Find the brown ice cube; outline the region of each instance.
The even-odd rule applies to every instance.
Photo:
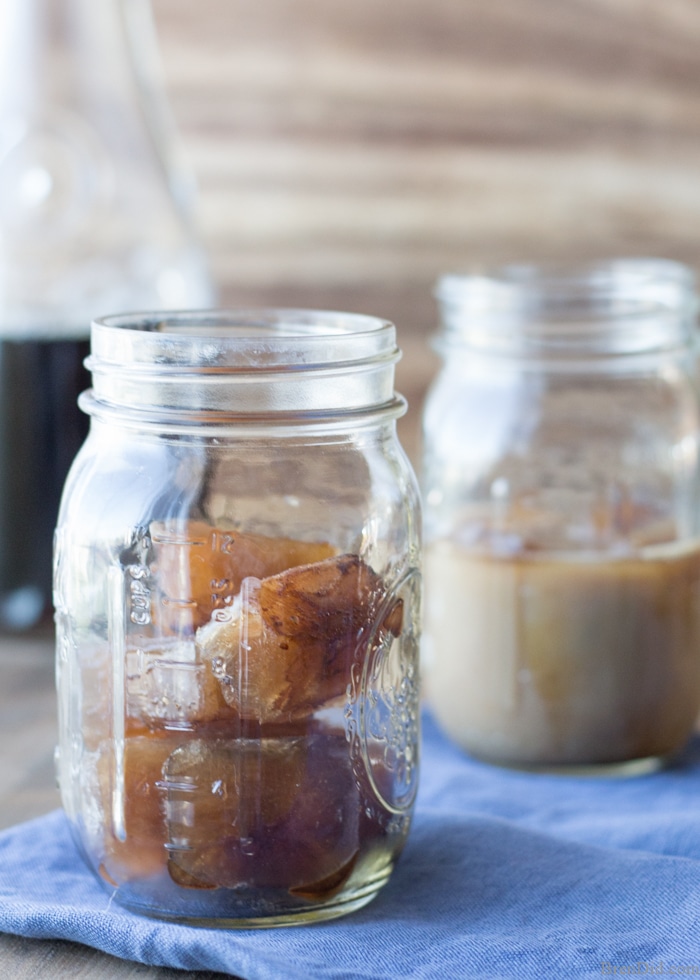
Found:
[[[362,795],[351,763],[350,746],[343,732],[335,734],[319,734],[308,738],[305,779],[294,805],[279,832],[284,851],[285,886],[295,896],[312,901],[319,901],[333,897],[346,884],[359,859],[365,842],[361,839]]]
[[[322,638],[328,643],[341,642],[352,642],[359,632],[370,624],[372,610],[377,607],[384,593],[380,577],[356,555],[342,555],[330,559],[287,570],[263,580],[260,591],[260,607],[265,623],[279,635],[287,637]]]
[[[299,738],[258,739],[194,739],[179,747],[167,761],[164,772],[170,874],[174,881],[184,887],[213,888],[246,884],[257,887],[275,884],[276,871],[268,863],[271,842],[274,838],[273,828],[287,816],[299,793],[304,773],[305,743]]]
[[[289,645],[264,626],[258,605],[259,581],[251,578],[244,581],[239,599],[231,610],[198,631],[197,644],[202,663],[219,683],[221,693],[227,704],[242,720],[263,723],[293,720],[294,712],[287,710],[285,695],[289,687],[288,672]]]
[[[386,598],[386,587],[381,577],[357,556],[346,554],[312,564],[291,569],[263,580],[260,587],[259,601],[263,622],[279,636],[299,644],[302,665],[322,670],[325,683],[337,688],[336,677],[345,676],[346,660],[367,645],[374,630],[373,643],[378,644],[386,633],[398,638],[403,628],[403,600],[397,599],[383,610],[381,621],[377,622],[379,610]],[[319,648],[315,647],[314,641],[320,641]]]
[[[169,870],[172,879],[182,887],[207,889],[241,887],[283,889],[303,900],[316,901],[332,897],[347,882],[361,851],[360,831],[361,801],[344,734],[332,736],[316,735],[305,738],[195,740],[177,749],[166,764],[164,783],[167,795]]]
[[[334,554],[336,549],[326,542],[308,542],[285,538],[273,538],[213,526],[201,520],[170,520],[151,524],[151,530],[159,592],[155,619],[163,632],[181,634],[194,630],[208,621],[215,609],[225,608],[239,591],[242,581],[251,576],[260,578],[275,574],[293,566],[321,560]]]
[[[159,733],[125,738],[122,782],[116,756],[111,742],[104,743],[101,749],[98,766],[101,800],[104,817],[104,856],[100,871],[107,880],[116,885],[130,879],[150,876],[165,867],[167,859],[165,844],[167,839],[162,794],[158,784],[162,779],[163,765],[179,743],[176,735]]]
[[[202,662],[211,662],[213,673],[220,678],[225,701],[244,718],[264,724],[279,724],[308,717],[315,709],[346,694],[353,660],[362,653],[385,593],[381,578],[357,556],[345,555],[297,567],[262,580],[248,579],[243,584],[239,604],[197,632],[197,642]],[[398,602],[386,614],[380,628],[399,635],[402,623],[402,606]]]
[[[126,692],[128,717],[152,729],[189,729],[205,723],[233,721],[232,709],[224,698],[221,685],[212,672],[211,664],[198,662],[195,641],[163,637],[159,641],[128,650],[126,656]]]

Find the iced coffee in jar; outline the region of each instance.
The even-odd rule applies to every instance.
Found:
[[[469,753],[488,762],[534,769],[649,771],[682,749],[692,732],[700,709],[700,425],[694,341],[695,293],[691,271],[671,261],[631,259],[575,268],[508,267],[487,275],[446,275],[437,286],[443,324],[437,344],[445,363],[428,396],[424,414],[425,585],[424,680],[430,707],[443,729]]]
[[[55,588],[60,737],[59,776],[64,806],[85,859],[117,901],[135,911],[186,922],[231,926],[267,926],[331,918],[365,905],[389,878],[409,830],[418,776],[419,515],[415,479],[396,437],[395,423],[406,404],[393,390],[396,339],[393,325],[371,317],[290,310],[108,317],[92,324],[91,387],[80,399],[92,428],[67,480],[56,535]]]

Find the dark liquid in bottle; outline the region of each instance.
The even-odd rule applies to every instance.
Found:
[[[88,419],[77,406],[77,395],[89,386],[90,378],[82,362],[89,352],[89,340],[0,339],[0,630],[23,631],[50,619],[51,610],[52,542],[63,484],[69,468],[88,431]]]

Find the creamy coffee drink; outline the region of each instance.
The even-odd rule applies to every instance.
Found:
[[[499,555],[469,548],[448,540],[437,540],[426,549],[426,647],[424,673],[427,696],[440,725],[463,749],[484,760],[524,767],[587,766],[666,757],[681,748],[691,734],[700,705],[700,542],[652,544],[624,556],[527,552]]]

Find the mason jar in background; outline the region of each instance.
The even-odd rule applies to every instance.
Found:
[[[654,768],[686,744],[700,707],[700,501],[698,444],[700,420],[693,334],[696,305],[693,275],[672,261],[628,259],[575,268],[507,267],[485,275],[449,275],[440,280],[437,292],[443,323],[437,346],[445,362],[425,405],[423,468],[426,596],[424,673],[428,699],[441,726],[467,752],[493,763],[536,768],[619,766],[630,772]]]
[[[406,407],[393,388],[396,341],[393,325],[371,317],[299,311],[219,312],[110,317],[93,323],[90,366],[94,387],[80,399],[92,428],[66,483],[56,536],[55,585],[60,738],[58,769],[64,805],[85,858],[120,904],[154,916],[229,926],[281,924],[334,917],[366,904],[387,880],[408,833],[417,784],[418,742],[419,505],[414,476],[396,437],[395,423]]]

